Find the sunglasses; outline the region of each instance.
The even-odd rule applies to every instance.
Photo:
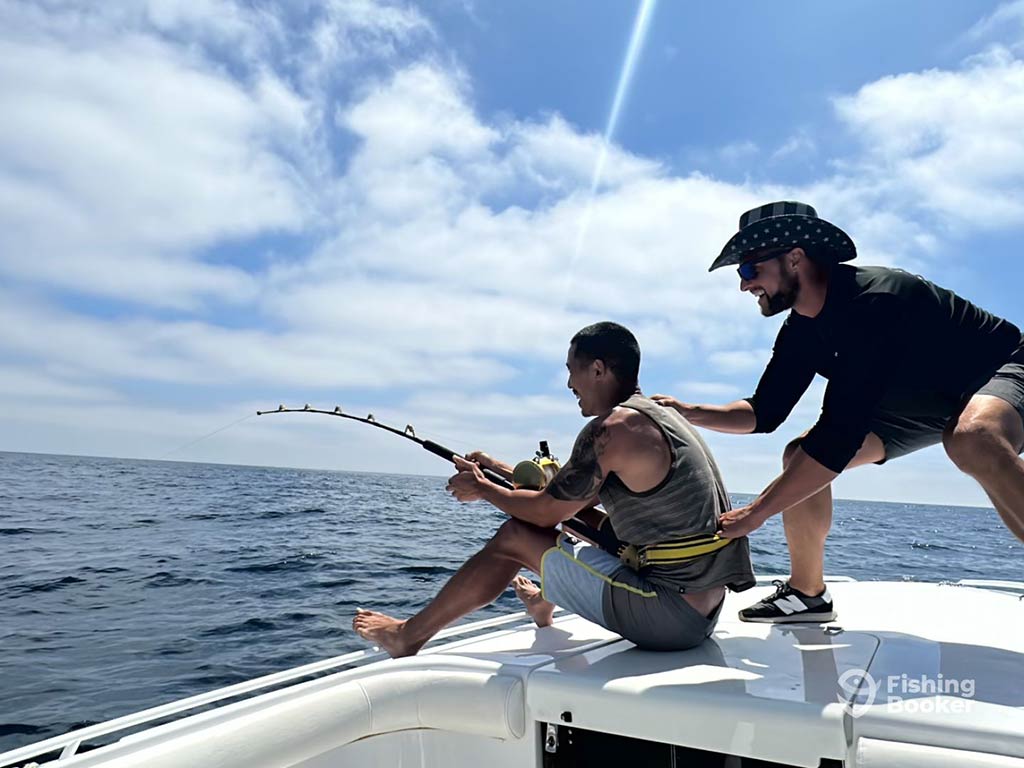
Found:
[[[773,259],[788,253],[792,249],[788,247],[784,247],[770,250],[741,263],[737,268],[737,272],[741,279],[747,281],[755,279],[759,271],[757,266],[759,263]]]

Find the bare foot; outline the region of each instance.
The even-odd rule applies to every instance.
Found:
[[[405,621],[396,619],[378,612],[357,608],[357,613],[352,622],[352,627],[361,637],[374,643],[383,649],[393,658],[415,655],[423,644],[410,644],[403,636]]]
[[[523,602],[527,612],[539,627],[549,626],[552,622],[552,617],[555,605],[543,599],[540,589],[530,579],[518,574],[511,582],[517,596]]]

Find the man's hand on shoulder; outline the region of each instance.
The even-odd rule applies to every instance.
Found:
[[[669,395],[659,394],[654,394],[649,398],[654,402],[660,406],[673,409],[685,417],[689,416],[696,407],[692,404],[684,403]]]
[[[684,403],[669,395],[655,394],[650,399],[660,406],[674,409],[690,423],[696,426],[716,431],[734,434],[749,434],[757,429],[757,418],[750,400],[740,400],[721,406]]]

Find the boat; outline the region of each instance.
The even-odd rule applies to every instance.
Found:
[[[575,615],[559,611],[550,627],[538,628],[522,613],[463,624],[446,630],[414,657],[393,660],[376,651],[362,651],[281,672],[47,739],[0,755],[0,766],[55,766],[59,768],[212,768],[333,768],[337,766],[468,767],[671,766],[778,767],[1024,768],[1024,582],[967,580],[950,583],[867,581],[828,577],[840,616],[828,624],[763,624],[739,622],[736,611],[771,591],[770,577],[759,577],[756,588],[728,597],[713,637],[696,649],[672,653],[648,652]]]

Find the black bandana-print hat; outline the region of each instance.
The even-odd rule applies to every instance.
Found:
[[[816,254],[835,262],[847,261],[856,258],[856,248],[849,236],[839,228],[827,221],[818,217],[814,207],[803,203],[790,201],[781,201],[766,204],[748,211],[740,217],[739,230],[728,242],[710,267],[709,271],[725,266],[738,264],[751,253],[770,248],[790,246],[797,247],[806,244],[816,246]]]

